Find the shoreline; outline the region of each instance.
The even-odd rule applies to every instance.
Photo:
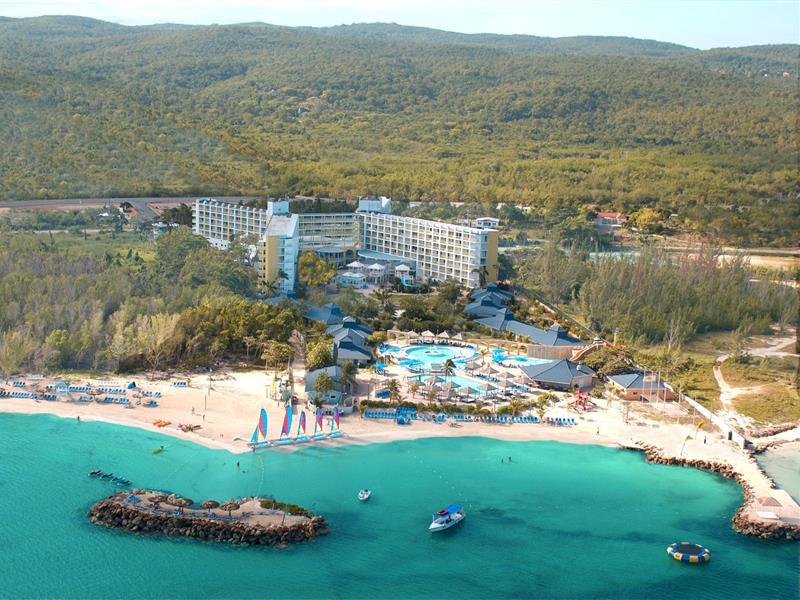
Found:
[[[505,425],[483,425],[481,431],[469,432],[457,431],[447,435],[441,435],[446,430],[453,430],[440,425],[438,435],[436,431],[414,431],[402,429],[348,435],[322,440],[316,443],[326,446],[364,445],[449,437],[457,438],[474,437],[509,442],[554,442],[604,447],[641,452],[647,463],[698,469],[711,472],[734,481],[743,492],[743,501],[731,518],[732,527],[740,534],[765,539],[800,541],[800,510],[791,523],[783,521],[769,521],[757,515],[757,484],[753,483],[752,473],[746,473],[726,461],[709,460],[690,456],[674,456],[660,447],[649,442],[631,438],[625,440],[594,437],[585,433],[566,437],[562,435],[547,435],[546,432],[563,434],[566,430],[555,427],[536,425],[535,433],[545,432],[545,435],[526,436],[504,435],[502,429],[512,427]],[[252,451],[246,446],[239,446],[185,433],[179,430],[165,430],[136,420],[91,416],[80,420],[88,422],[100,422],[147,431],[179,439],[211,449],[228,451],[233,454],[244,454]],[[32,416],[43,414],[61,418],[71,418],[52,410],[8,410],[0,404],[0,413],[17,414]],[[280,452],[292,452],[315,444],[304,443],[268,448]],[[758,474],[774,489],[775,485],[752,454],[749,462],[756,467]],[[496,428],[490,433],[483,431],[487,427]],[[785,491],[786,498],[792,498]]]
[[[749,501],[746,518],[758,527],[780,523],[800,528],[800,505],[784,490],[778,489],[756,460],[754,453],[743,450],[716,431],[701,431],[692,425],[653,419],[643,413],[628,419],[623,404],[610,401],[587,412],[574,413],[576,424],[567,428],[541,424],[514,424],[455,422],[453,426],[425,421],[414,421],[412,425],[401,426],[390,420],[364,419],[357,412],[341,416],[342,436],[308,443],[289,444],[256,451],[292,452],[313,444],[329,447],[448,437],[481,437],[504,441],[546,441],[644,450],[642,444],[658,449],[660,456],[672,464],[696,463],[688,466],[725,465],[738,474],[736,478]],[[183,376],[181,386],[174,385],[175,380],[151,379],[139,373],[136,389],[159,393],[157,406],[150,408],[132,403],[128,410],[117,404],[38,400],[10,397],[0,398],[0,412],[20,414],[48,414],[62,418],[103,422],[164,435],[215,450],[225,450],[237,456],[253,451],[247,445],[262,407],[266,409],[272,434],[267,439],[275,439],[286,414],[282,404],[268,398],[274,395],[274,377],[262,371],[231,372],[211,379],[207,375]],[[122,388],[127,384],[119,376],[91,384]],[[296,420],[289,437],[295,437]],[[294,407],[296,411],[307,410],[303,405]]]

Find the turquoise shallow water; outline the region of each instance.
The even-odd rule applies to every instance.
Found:
[[[544,442],[510,443],[478,438],[434,439],[356,447],[308,447],[289,455],[272,452],[234,456],[146,432],[98,423],[0,414],[0,597],[287,598],[310,597],[453,598],[545,597],[550,598],[797,598],[798,545],[748,539],[731,531],[730,518],[742,496],[736,484],[701,471],[645,464],[640,454],[606,448]],[[92,502],[111,492],[111,485],[85,476],[95,467],[123,474],[139,486],[171,489],[197,500],[264,493],[305,505],[327,516],[333,533],[313,542],[284,549],[240,548],[163,538],[131,536],[91,525],[84,515]],[[664,547],[681,539],[697,540],[712,548],[712,563],[697,568],[668,559]],[[465,504],[468,519],[452,532],[432,537],[426,530],[432,511],[451,501]],[[355,492],[366,485],[375,491],[372,500],[358,504]],[[164,443],[166,452],[155,455],[150,451]],[[513,463],[501,464],[500,457],[512,455]]]
[[[787,448],[779,448],[771,450],[759,456],[758,461],[765,470],[773,479],[779,487],[785,490],[796,500],[800,503],[800,451],[797,447]]]

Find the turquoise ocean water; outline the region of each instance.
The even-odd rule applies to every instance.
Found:
[[[647,465],[640,454],[607,448],[543,442],[511,443],[478,438],[438,439],[336,448],[308,447],[291,454],[267,452],[237,456],[134,429],[48,417],[0,415],[0,597],[341,598],[363,597],[402,598],[542,597],[551,598],[797,598],[798,545],[748,539],[733,532],[729,521],[742,496],[736,484],[699,470]],[[164,538],[134,536],[94,526],[85,517],[90,504],[113,491],[112,485],[85,476],[94,467],[128,476],[136,486],[169,489],[198,500],[260,494],[299,503],[326,515],[333,533],[312,542],[284,549],[240,548]],[[670,542],[687,539],[701,542],[712,548],[712,562],[697,568],[668,559],[664,549]],[[432,537],[427,531],[431,512],[450,501],[464,503],[468,519],[453,531]],[[363,505],[355,499],[359,487],[373,488],[373,498]],[[164,444],[167,451],[154,456],[152,449]],[[500,458],[511,455],[514,462],[501,465]]]

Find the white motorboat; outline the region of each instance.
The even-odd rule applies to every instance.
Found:
[[[466,515],[461,505],[450,505],[434,514],[429,529],[430,532],[439,532],[450,528],[463,521]]]
[[[367,489],[363,489],[359,491],[358,495],[358,499],[362,502],[366,501],[370,498],[372,491]]]

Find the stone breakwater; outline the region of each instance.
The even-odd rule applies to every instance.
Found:
[[[748,431],[748,437],[753,438],[769,437],[781,433],[785,432],[798,427],[798,423],[792,422],[780,424],[756,429],[752,429]]]
[[[717,473],[738,483],[744,494],[743,504],[738,508],[732,519],[732,523],[734,530],[742,534],[765,539],[775,539],[800,540],[800,527],[789,523],[766,521],[754,517],[756,498],[753,489],[744,476],[740,473],[730,464],[722,462],[671,456],[667,455],[657,446],[642,441],[638,441],[628,448],[644,451],[647,462],[657,464],[692,467]]]
[[[126,494],[122,493],[111,496],[100,501],[91,507],[88,514],[90,520],[94,523],[134,533],[157,534],[179,537],[187,537],[205,541],[244,545],[276,546],[281,547],[310,540],[328,532],[327,524],[322,516],[312,516],[290,524],[269,524],[249,523],[244,520],[225,520],[221,521],[193,516],[155,513],[147,508],[130,505],[124,501]]]

